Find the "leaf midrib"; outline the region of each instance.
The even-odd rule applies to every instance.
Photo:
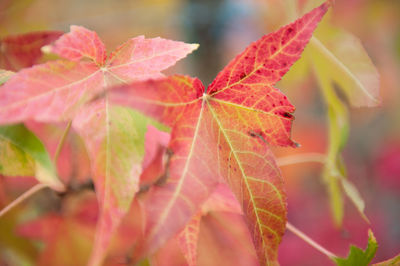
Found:
[[[297,32],[293,37],[293,38],[274,52],[268,59],[269,60],[273,59],[276,56],[285,49],[288,45],[292,43],[300,33],[304,31],[304,29],[308,28],[308,27],[316,16],[317,15],[314,15],[312,20],[311,18],[308,23],[303,26],[302,30]],[[209,95],[214,96],[224,91],[241,83],[252,75],[263,66],[263,64],[259,64],[261,65],[254,67],[253,71],[252,71],[248,74],[246,74],[246,77],[242,79],[219,90]],[[246,52],[242,52],[242,56],[245,56]],[[270,84],[266,84],[272,86],[276,83],[272,83]],[[237,63],[238,63],[242,60],[237,59]],[[229,80],[231,79],[231,75],[229,75]],[[231,74],[234,68],[232,66],[232,69]]]
[[[194,149],[197,139],[199,135],[199,130],[203,116],[205,103],[205,99],[203,99],[200,111],[196,125],[190,150],[185,163],[181,176],[174,192],[171,199],[169,201],[158,221],[158,222],[151,232],[148,239],[152,239],[167,218],[168,216],[182,189],[183,184],[186,179],[187,174],[189,169],[189,165],[192,157],[194,153]],[[202,98],[199,98],[195,100],[198,100]]]
[[[262,228],[263,226],[267,229],[273,233],[279,238],[278,234],[276,231],[260,222],[262,221],[261,220],[257,211],[257,206],[253,197],[252,191],[248,183],[247,176],[244,172],[244,170],[234,148],[233,148],[232,144],[221,123],[214,111],[208,100],[207,101],[207,105],[214,119],[217,123],[220,130],[223,134],[225,138],[225,139],[229,146],[242,174],[243,179],[247,189],[250,196],[250,199],[252,203],[253,210],[256,216],[257,223],[259,232],[260,233],[263,246],[263,249],[265,249],[267,245],[266,244],[263,237],[263,232]],[[271,184],[271,188],[272,186],[276,191],[282,205],[282,199],[279,192],[274,185]],[[269,265],[269,259],[267,255],[265,257],[267,261],[267,265]]]
[[[369,93],[369,92],[361,82],[351,71],[347,66],[343,63],[320,41],[315,37],[310,38],[310,44],[324,55],[325,55],[332,64],[337,66],[341,71],[353,81],[354,81],[364,94],[372,101],[377,104],[379,103],[379,100]]]

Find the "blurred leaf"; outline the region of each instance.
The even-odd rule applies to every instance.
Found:
[[[105,252],[112,237],[121,220],[128,210],[131,204],[132,200],[139,188],[139,179],[142,168],[141,164],[144,154],[144,137],[149,123],[158,124],[147,117],[131,109],[118,106],[106,106],[105,101],[99,101],[86,106],[82,110],[75,118],[73,124],[74,127],[84,140],[90,156],[93,176],[92,178],[96,187],[97,196],[101,205],[101,211],[96,236],[93,256],[97,256],[95,260],[103,257],[97,252]]]
[[[101,209],[94,246],[89,264],[96,265],[101,263],[105,255],[112,237],[121,220],[129,209],[132,200],[139,188],[139,181],[141,170],[141,164],[144,154],[144,135],[147,125],[151,121],[142,115],[127,108],[111,106],[106,95],[102,100],[84,106],[77,112],[72,125],[83,138],[91,160],[92,175]],[[130,39],[115,49],[108,58],[104,44],[95,32],[79,26],[71,26],[71,31],[63,36],[49,48],[49,50],[68,60],[76,62],[76,66],[83,65],[91,69],[86,73],[77,72],[81,75],[77,82],[85,81],[85,85],[91,86],[90,95],[95,95],[113,85],[149,78],[161,77],[161,71],[171,66],[198,47],[196,44],[187,44],[160,38],[146,39],[142,36]],[[75,90],[77,94],[74,100],[78,103],[85,100],[79,98],[84,91]],[[63,87],[70,93],[76,84],[74,82]],[[56,86],[50,87],[50,91],[58,90],[57,83]],[[47,109],[46,114],[57,115]],[[80,89],[87,90],[86,86],[81,84]],[[83,60],[90,60],[89,64]]]
[[[211,212],[226,212],[238,214],[243,214],[241,207],[239,203],[232,192],[226,184],[220,183],[207,200],[202,206],[201,210],[195,215],[191,219],[182,231],[178,234],[176,238],[183,253],[189,265],[193,266],[197,265],[197,250],[200,227],[201,218]]]
[[[321,27],[316,32],[316,37],[311,38],[310,45],[306,50],[306,54],[312,63],[328,109],[329,133],[329,142],[328,153],[323,175],[327,185],[330,196],[330,202],[335,224],[341,227],[343,216],[343,202],[341,188],[338,182],[346,177],[345,165],[342,163],[341,152],[347,141],[349,128],[348,108],[344,103],[334,86],[336,83],[353,106],[376,106],[379,102],[379,74],[358,39],[350,34],[338,29],[336,29],[323,22]],[[342,184],[344,191],[359,211],[364,219],[368,221],[364,213],[363,201],[354,186],[349,185],[349,182],[343,181]]]
[[[142,172],[140,178],[140,185],[141,189],[148,189],[152,185],[158,182],[162,181],[163,174],[165,177],[165,171],[168,166],[169,160],[171,155],[168,152],[167,147],[170,140],[170,134],[166,132],[158,130],[155,126],[149,125],[145,137],[145,151],[143,160],[142,165]],[[169,156],[168,159],[164,157]]]
[[[343,91],[352,105],[356,107],[367,106],[376,106],[380,103],[379,94],[379,74],[376,69],[364,48],[358,39],[352,35],[342,30],[331,27],[323,23],[321,28],[316,31],[316,37],[312,38],[310,42],[310,46],[313,50],[313,54],[323,59],[329,72],[331,80],[337,83]]]
[[[4,84],[14,73],[15,72],[4,70],[5,69],[0,69],[0,85]]]
[[[61,211],[57,213],[50,213],[30,221],[24,223],[18,227],[18,234],[27,238],[38,240],[42,241],[45,245],[41,252],[36,265],[44,266],[49,265],[66,265],[82,266],[86,265],[92,248],[98,209],[96,199],[94,193],[87,191],[78,195],[67,196],[63,201]]]
[[[350,251],[347,257],[348,258],[334,258],[335,261],[338,266],[368,266],[371,261],[374,257],[377,249],[378,247],[376,240],[371,230],[370,229],[368,233],[369,235],[367,248],[364,250],[361,249],[352,245],[350,248]]]
[[[365,205],[365,203],[355,185],[349,181],[345,178],[341,178],[341,183],[346,194],[351,200],[356,207],[362,217],[365,221],[369,223],[369,220],[364,213]]]
[[[9,211],[6,216],[1,217],[0,222],[0,265],[34,265],[34,261],[38,254],[38,251],[33,244],[27,239],[15,234],[16,229],[19,219],[18,219],[25,210],[21,211],[21,208],[16,208]]]
[[[197,254],[198,240],[200,228],[200,224],[202,216],[201,211],[191,218],[189,222],[181,232],[177,235],[177,239],[180,247],[186,259],[189,266],[197,266]]]
[[[333,86],[328,67],[328,65],[323,58],[313,52],[313,50],[307,50],[307,55],[311,58],[319,85],[321,87],[328,110],[329,134],[329,141],[328,154],[323,173],[324,180],[327,184],[330,197],[330,204],[335,224],[340,226],[342,222],[344,210],[341,189],[340,185],[338,181],[344,174],[340,168],[340,160],[340,154],[347,140],[349,124],[348,117],[348,112],[346,107],[336,94]]]
[[[398,266],[400,263],[400,254],[395,257],[391,259],[388,259],[388,260],[373,264],[373,266]]]
[[[38,181],[47,185],[56,190],[61,191],[64,189],[64,185],[58,179],[54,165],[41,141],[23,125],[12,125],[8,126],[0,126],[0,173],[9,176],[30,176],[35,175]]]
[[[144,124],[137,125],[135,120],[140,120],[138,115],[133,115],[133,111],[117,107],[111,107],[106,96],[102,102],[90,104],[80,109],[84,103],[113,85],[162,76],[161,71],[171,66],[197,48],[198,44],[190,44],[159,38],[147,39],[142,36],[130,39],[118,47],[107,57],[105,45],[95,32],[79,26],[71,26],[70,32],[63,35],[53,44],[45,48],[67,60],[53,61],[20,71],[9,80],[5,85],[0,87],[0,123],[5,124],[20,122],[32,119],[38,121],[47,122],[70,121],[74,118],[73,126],[83,137],[92,161],[93,178],[100,204],[101,212],[91,263],[95,265],[100,264],[106,252],[110,240],[121,219],[127,211],[138,187],[144,148],[137,149],[137,143],[144,143],[144,131],[137,129]],[[141,134],[134,135],[136,129]]]
[[[64,33],[59,31],[44,31],[42,32],[34,32],[18,35],[11,35],[0,39],[0,67],[5,69],[15,71],[19,70],[23,68],[30,67],[37,63],[42,56],[41,48],[45,45],[49,44],[57,39]]]

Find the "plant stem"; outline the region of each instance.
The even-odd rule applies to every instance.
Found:
[[[291,155],[289,156],[277,158],[277,164],[279,167],[284,166],[300,163],[311,163],[311,162],[324,164],[326,161],[326,156],[325,154],[317,153],[305,153],[301,154]]]
[[[70,120],[67,125],[59,142],[55,153],[54,159],[54,163],[56,164],[61,151],[63,146],[65,142],[66,137],[68,134],[72,124],[72,120]]]
[[[310,238],[298,229],[288,222],[287,223],[286,228],[293,233],[303,240],[316,249],[331,259],[332,259],[339,257],[327,250],[323,247]]]
[[[48,187],[47,186],[46,184],[36,184],[13,201],[0,211],[0,217],[1,217],[6,213],[23,201],[27,198],[44,188]]]

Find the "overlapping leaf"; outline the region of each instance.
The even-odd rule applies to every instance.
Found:
[[[45,148],[39,139],[23,125],[10,125],[8,126],[0,126],[0,173],[9,176],[35,176],[39,182],[49,185],[53,189],[60,191],[64,190],[64,186],[60,181],[57,176],[55,168]]]
[[[170,66],[196,48],[197,46],[158,38],[152,39],[146,39],[142,36],[131,39],[116,49],[111,55],[107,62],[104,61],[105,49],[104,45],[95,33],[79,26],[71,26],[71,33],[64,35],[56,42],[51,50],[61,56],[74,61],[58,60],[35,66],[21,71],[10,79],[0,90],[0,124],[20,122],[29,119],[46,122],[53,121],[67,121],[74,117],[80,106],[94,95],[104,90],[104,86],[111,85],[123,81],[152,77],[159,75],[159,71]],[[76,61],[83,57],[95,60],[93,61]]]
[[[294,22],[252,44],[224,68],[206,91],[198,79],[181,76],[174,76],[160,80],[138,83],[112,90],[109,95],[111,101],[136,108],[156,118],[172,127],[170,148],[173,153],[169,167],[169,175],[165,185],[161,187],[154,187],[145,203],[148,220],[146,231],[150,251],[155,249],[183,227],[196,212],[200,203],[204,202],[217,178],[225,180],[233,191],[242,206],[261,264],[268,265],[276,263],[278,245],[285,229],[286,219],[286,198],[281,177],[273,156],[267,145],[297,146],[290,138],[290,130],[294,108],[283,94],[273,86],[299,57],[317,24],[329,7],[327,2]]]
[[[42,56],[41,48],[46,45],[58,39],[63,33],[59,31],[44,31],[42,32],[33,32],[25,34],[8,36],[0,39],[0,67],[8,70],[15,71],[20,70],[18,69],[29,67],[37,63]]]
[[[92,247],[95,230],[95,226],[98,212],[96,198],[92,192],[87,192],[71,197],[67,197],[63,203],[62,208],[62,212],[58,213],[50,213],[46,215],[24,223],[17,228],[18,234],[28,238],[39,240],[43,242],[44,246],[35,265],[87,265],[88,256]]]
[[[211,212],[229,212],[238,214],[242,214],[241,206],[240,206],[235,197],[227,185],[220,183],[207,200],[202,206],[200,211],[192,217],[188,224],[185,227],[177,236],[177,239],[183,253],[189,265],[193,266],[197,265],[197,252],[199,236],[201,218]]]
[[[13,125],[11,126],[0,126],[0,174],[8,176],[35,176],[41,182],[47,184],[54,189],[60,191],[64,189],[64,185],[59,180],[56,173],[55,168],[45,148],[38,138],[22,125]],[[14,73],[10,71],[0,70],[0,86],[10,78]]]
[[[198,47],[194,44],[187,44],[158,38],[146,39],[142,36],[131,39],[120,46],[107,58],[105,46],[95,32],[76,26],[71,26],[71,32],[64,35],[48,48],[53,52],[66,59],[50,62],[23,70],[11,78],[0,90],[0,124],[20,122],[29,119],[47,122],[70,120],[74,119],[73,126],[84,139],[92,162],[93,178],[102,210],[100,217],[91,264],[96,265],[100,264],[112,235],[123,215],[128,211],[130,203],[138,187],[144,148],[144,133],[149,120],[127,109],[108,105],[108,100],[81,107],[84,103],[103,91],[109,86],[135,80],[161,76],[160,71],[164,70]]]

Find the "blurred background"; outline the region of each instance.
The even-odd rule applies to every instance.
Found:
[[[281,168],[286,182],[289,202],[289,221],[329,250],[344,257],[352,243],[365,249],[367,241],[367,228],[372,227],[379,245],[375,262],[393,257],[400,252],[400,36],[400,0],[337,0],[329,18],[331,24],[347,31],[359,38],[379,72],[382,104],[374,108],[351,108],[349,140],[343,153],[349,179],[357,186],[366,204],[365,212],[371,222],[370,226],[362,219],[355,208],[347,201],[346,205],[343,228],[334,227],[330,213],[328,196],[321,177],[322,166],[317,164],[298,164]],[[199,77],[205,84],[209,84],[220,70],[235,56],[253,41],[289,22],[303,13],[297,10],[298,6],[314,6],[323,1],[291,0],[92,0],[0,0],[0,37],[40,30],[57,30],[68,31],[70,25],[81,25],[97,32],[106,44],[109,51],[129,38],[141,35],[148,37],[160,37],[192,43],[200,43],[200,48],[166,73],[179,73]],[[305,71],[300,80],[290,73],[276,86],[284,92],[296,107],[293,138],[302,145],[297,149],[276,149],[277,157],[310,152],[324,153],[327,148],[328,137],[326,107],[312,71]],[[279,259],[282,265],[324,265],[330,261],[291,233],[287,232],[280,247]],[[5,195],[0,195],[7,201],[22,193],[33,181],[18,182],[4,178]]]

